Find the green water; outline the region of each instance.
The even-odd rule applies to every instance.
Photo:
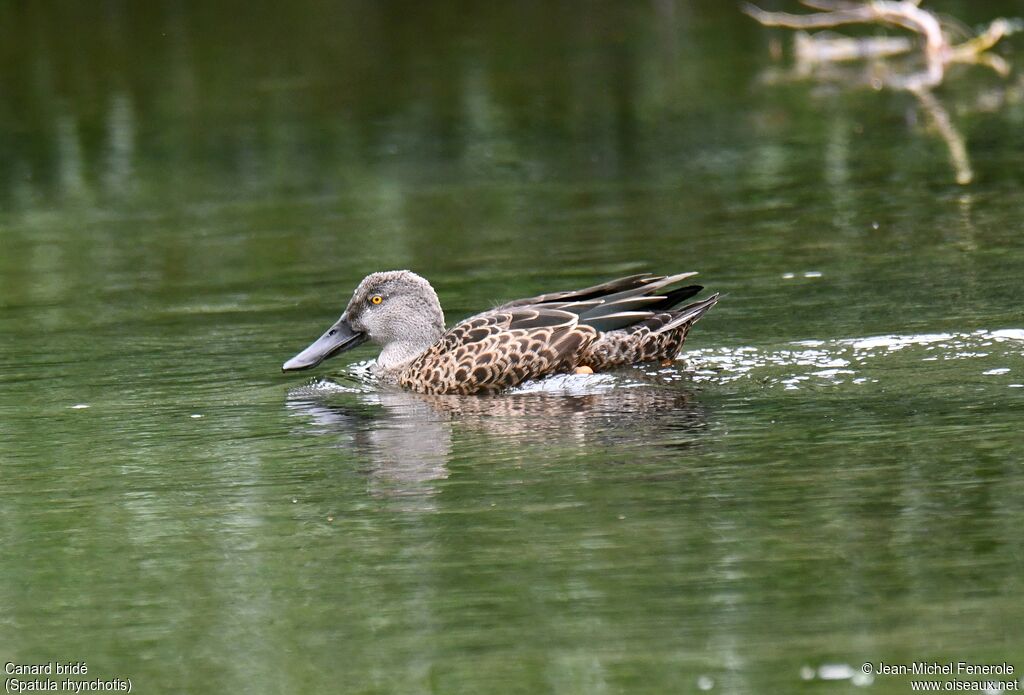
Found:
[[[909,692],[910,676],[849,677],[866,661],[1008,662],[1024,670],[1024,355],[1024,193],[1024,83],[976,69],[958,70],[937,94],[966,140],[977,180],[956,186],[946,149],[910,95],[766,79],[772,37],[725,2],[509,4],[323,3],[5,3],[0,8],[0,662],[85,661],[90,678],[130,678],[136,693],[444,693]],[[451,322],[498,301],[634,273],[692,271],[725,299],[691,332],[684,365],[557,380],[507,397],[430,399],[368,388],[348,371],[374,356],[369,346],[334,360],[310,376],[279,373],[279,365],[333,322],[363,274],[408,266],[434,282]],[[934,3],[970,24],[1023,11],[1018,3]]]

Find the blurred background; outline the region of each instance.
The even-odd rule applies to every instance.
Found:
[[[907,678],[855,678],[862,661],[1004,661],[1024,654],[1021,602],[1024,458],[1021,280],[1024,275],[1024,95],[1018,34],[994,49],[1015,67],[1007,78],[980,67],[955,67],[934,94],[967,146],[975,180],[960,186],[935,122],[911,94],[798,78],[791,69],[792,32],[764,28],[722,0],[476,3],[474,2],[0,2],[0,565],[0,658],[5,661],[85,660],[95,677],[130,677],[140,692],[788,692],[793,690],[907,692]],[[279,374],[279,365],[329,326],[365,273],[408,266],[434,282],[451,322],[503,299],[581,286],[626,273],[697,271],[708,288],[728,295],[691,333],[685,367],[602,376],[567,395],[524,394],[507,401],[431,402],[365,390],[345,374],[348,363],[374,356],[369,346],[326,366],[315,379]],[[935,0],[926,4],[971,28],[1024,11],[1020,1]],[[798,11],[798,4],[774,0],[764,7]]]

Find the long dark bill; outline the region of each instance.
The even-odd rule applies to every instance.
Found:
[[[301,352],[283,364],[282,371],[294,371],[312,368],[329,358],[360,345],[367,340],[367,336],[363,333],[355,331],[348,322],[347,314],[343,314],[323,335]]]

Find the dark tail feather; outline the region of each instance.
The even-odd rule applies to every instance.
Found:
[[[685,324],[690,324],[695,323],[699,319],[718,302],[721,295],[717,293],[705,299],[686,306],[678,310],[670,321],[656,330],[655,333],[662,333],[673,329]]]
[[[680,305],[684,301],[694,296],[705,288],[701,285],[690,285],[665,293],[665,299],[654,306],[649,307],[650,310],[657,311],[665,311],[673,309]]]
[[[581,322],[594,328],[600,332],[605,332],[617,330],[625,328],[639,324],[653,316],[648,311],[624,311],[616,313],[594,317],[588,317],[581,319]]]
[[[661,278],[647,273],[643,273],[617,279],[582,289],[549,293],[508,302],[496,308],[501,309],[518,306],[556,302],[584,301],[614,296],[620,293],[646,287],[651,280]]]

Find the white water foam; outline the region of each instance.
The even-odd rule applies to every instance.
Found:
[[[876,384],[886,377],[885,367],[892,366],[893,356],[898,354],[903,366],[909,361],[923,363],[922,368],[938,373],[949,361],[980,360],[977,375],[990,378],[991,383],[998,384],[1001,376],[1016,383],[1005,383],[1006,388],[1024,388],[1017,377],[1005,377],[1012,372],[1019,375],[1024,369],[1024,329],[1000,329],[958,333],[894,334],[835,340],[805,339],[767,348],[750,346],[713,348],[684,351],[681,362],[688,366],[652,367],[644,368],[645,380],[631,378],[628,370],[586,375],[563,374],[529,382],[511,390],[512,393],[542,393],[575,396],[643,386],[652,378],[661,383],[684,381],[707,382],[724,384],[746,380],[765,387],[796,391],[804,388]],[[345,384],[329,379],[317,379],[291,390],[291,396],[328,396],[333,394],[374,392],[379,389],[372,375],[373,360],[350,364]],[[1015,362],[1022,366],[1015,369],[1006,365]]]
[[[1002,376],[1011,372],[1011,367],[990,365],[993,360],[1004,363],[1024,360],[1024,347],[1017,343],[1024,340],[1024,329],[1002,329],[993,331],[981,330],[970,333],[893,334],[827,341],[815,339],[797,341],[772,348],[740,347],[694,350],[683,354],[694,373],[694,380],[727,383],[748,379],[772,387],[795,390],[810,386],[877,383],[888,358],[896,353],[901,353],[901,359],[923,362],[928,370],[942,370],[944,363],[956,360],[985,360],[979,372],[986,376]]]

